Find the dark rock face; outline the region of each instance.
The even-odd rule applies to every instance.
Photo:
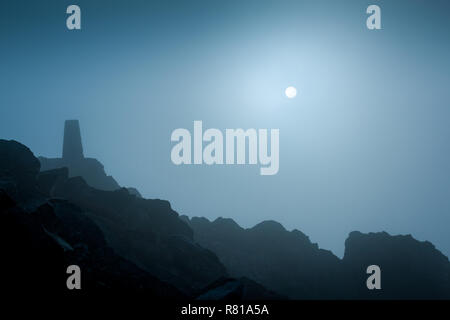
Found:
[[[357,232],[351,232],[346,242],[346,247],[343,262],[345,273],[345,277],[350,285],[354,289],[351,298],[367,299],[371,298],[390,299],[450,299],[450,267],[449,260],[429,242],[418,241],[409,235],[403,236],[392,236],[385,232],[364,234]],[[382,290],[367,290],[366,283],[367,276],[366,267],[373,264],[378,265],[382,271],[381,284]]]
[[[0,140],[0,161],[1,165],[0,170],[0,179],[9,178],[14,179],[19,186],[28,187],[30,182],[34,181],[40,169],[40,163],[33,155],[31,151],[25,146],[14,140],[8,141],[4,140]]]
[[[247,277],[278,293],[288,296],[293,299],[333,298],[337,295],[335,291],[340,280],[338,276],[340,268],[340,260],[329,251],[319,249],[317,245],[310,242],[309,238],[299,231],[288,232],[278,222],[268,221],[261,223],[250,229],[244,229],[237,225],[233,220],[220,218],[212,222],[204,218],[193,218],[189,220],[184,217],[194,231],[195,240],[201,245],[216,253],[221,261],[227,268],[232,276],[238,278]]]
[[[204,292],[197,297],[197,300],[216,300],[231,301],[242,300],[243,296],[244,286],[239,280],[228,278],[230,279],[224,278],[225,279],[220,279],[216,281],[210,285],[206,288],[205,288]]]
[[[40,169],[40,164],[29,149],[25,146],[14,140],[9,141],[0,139],[0,188],[7,190],[18,200],[24,200],[36,192],[35,183],[36,185],[36,176]]]
[[[56,169],[40,172],[37,176],[37,188],[47,196],[50,196],[53,192],[53,186],[59,182],[67,180],[69,175],[68,168],[64,167],[62,168]]]
[[[216,279],[227,275],[225,268],[214,254],[193,242],[192,230],[178,218],[178,214],[171,209],[169,202],[160,200],[148,200],[132,195],[124,188],[113,191],[101,191],[88,186],[82,177],[68,177],[68,171],[65,167],[39,173],[39,163],[29,149],[16,142],[0,141],[1,163],[0,187],[5,196],[3,200],[5,208],[18,199],[25,202],[33,200],[35,205],[26,209],[21,205],[23,212],[12,217],[25,221],[34,230],[31,237],[37,236],[57,243],[64,253],[64,258],[72,257],[72,247],[77,253],[73,258],[85,257],[90,260],[77,260],[78,264],[92,268],[91,264],[106,264],[101,268],[128,263],[127,268],[134,268],[144,275],[151,274],[182,289],[186,295],[196,295],[199,290]],[[117,278],[114,283],[114,287],[128,284],[132,287],[139,284],[128,279],[127,270],[115,270]],[[15,198],[11,198],[8,191],[1,186],[6,185],[5,181],[14,185],[25,187],[13,189]],[[44,223],[39,220],[25,220],[29,211],[35,216],[49,218]],[[92,273],[92,279],[102,282],[103,276],[99,273]],[[120,274],[124,275],[123,284],[119,283]],[[76,248],[90,248],[86,251],[81,251]],[[103,250],[90,258],[97,250]],[[51,250],[45,247],[39,250]],[[112,249],[121,256],[112,253]],[[40,202],[34,201],[37,196]]]
[[[250,279],[244,277],[239,279],[229,278],[222,278],[207,286],[197,298],[197,300],[209,300],[242,301],[271,300],[269,301],[282,300],[287,300],[287,297],[279,295],[267,289]]]
[[[53,292],[66,291],[66,268],[72,264],[80,266],[82,273],[82,288],[86,291],[102,289],[116,289],[145,290],[149,296],[180,298],[187,297],[173,286],[162,281],[115,252],[127,247],[131,249],[123,255],[136,255],[139,259],[150,256],[153,261],[143,260],[156,268],[167,269],[169,275],[183,276],[180,265],[188,271],[184,285],[190,295],[194,295],[195,280],[204,285],[209,282],[210,271],[220,269],[218,277],[225,274],[224,269],[214,254],[192,243],[192,232],[188,226],[178,219],[178,215],[171,210],[168,202],[157,200],[144,200],[131,195],[124,188],[114,192],[101,191],[89,187],[82,178],[67,178],[67,169],[61,169],[39,173],[39,163],[29,149],[14,141],[0,140],[1,156],[0,161],[0,225],[2,229],[0,248],[2,255],[1,271],[9,281],[3,288],[19,292],[30,286],[38,291]],[[66,198],[80,201],[81,207],[65,199],[52,198],[70,190],[78,195]],[[191,267],[197,259],[202,267],[202,261],[212,261],[212,265],[207,265],[206,270],[197,271]],[[41,203],[32,207],[24,206],[16,201],[28,201],[35,198],[37,193]],[[12,197],[2,186],[6,185],[5,180],[17,186]],[[118,242],[117,251],[110,247]],[[142,252],[132,250],[139,245]],[[87,213],[83,207],[87,208],[93,212]],[[160,234],[170,235],[163,239]],[[103,228],[109,238],[105,239]],[[159,258],[163,263],[156,263]]]
[[[2,262],[0,265],[1,273],[4,275],[2,283],[2,289],[8,292],[16,292],[34,290],[38,291],[43,288],[47,288],[61,292],[65,285],[64,268],[65,263],[64,252],[61,247],[46,234],[39,221],[36,222],[37,217],[26,212],[17,206],[15,201],[8,196],[3,190],[0,190],[0,249],[2,253]]]
[[[105,235],[108,242],[120,255],[135,263],[157,277],[174,285],[189,293],[199,290],[216,279],[227,275],[225,268],[213,253],[194,243],[193,238],[193,232],[187,224],[180,220],[177,213],[171,209],[169,202],[160,200],[151,200],[139,198],[130,194],[125,188],[114,191],[101,191],[88,186],[80,176],[57,183],[53,188],[52,196],[66,199],[83,209],[91,219],[99,225]]]
[[[0,140],[0,240],[2,287],[10,292],[66,292],[67,266],[74,264],[82,268],[82,289],[89,291],[122,289],[144,291],[149,297],[239,300],[316,299],[450,299],[450,264],[447,258],[429,242],[420,242],[409,236],[392,236],[384,232],[364,234],[352,231],[347,241],[343,260],[311,243],[307,236],[298,230],[288,231],[278,222],[266,221],[246,230],[232,220],[220,218],[213,222],[203,218],[179,217],[167,201],[143,199],[124,188],[111,191],[98,190],[88,185],[83,177],[70,177],[67,167],[39,172],[39,163],[30,150],[16,141]],[[381,269],[381,290],[368,290],[366,285],[368,265],[378,265]]]
[[[175,288],[157,279],[116,254],[106,243],[100,230],[80,209],[64,200],[51,200],[32,212],[26,212],[15,203],[4,191],[0,189],[0,250],[2,254],[2,262],[0,266],[0,271],[4,276],[2,283],[2,289],[10,293],[50,292],[55,293],[68,293],[66,286],[67,275],[66,270],[69,265],[78,265],[82,271],[82,279],[81,286],[84,292],[111,289],[115,290],[122,289],[143,291],[151,297],[183,299],[184,295]]]
[[[247,277],[279,293],[295,299],[450,299],[450,264],[447,257],[443,256],[430,242],[420,242],[409,236],[391,236],[386,233],[366,234],[352,232],[346,242],[345,257],[341,261],[330,252],[318,248],[316,244],[312,244],[304,234],[296,230],[289,232],[278,223],[269,220],[249,229],[243,229],[232,220],[220,218],[212,222],[204,218],[188,218],[183,215],[182,220],[187,221],[194,231],[194,238],[203,246],[216,253],[234,278]],[[382,272],[381,281],[383,290],[367,290],[366,281],[369,276],[365,271],[369,265],[379,265]]]

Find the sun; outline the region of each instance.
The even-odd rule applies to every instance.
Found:
[[[292,99],[296,97],[297,93],[297,89],[295,87],[291,86],[290,86],[285,89],[285,94],[287,98]]]

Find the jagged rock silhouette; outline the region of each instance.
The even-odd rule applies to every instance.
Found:
[[[41,170],[45,171],[64,167],[68,168],[70,177],[81,176],[91,186],[98,189],[111,191],[119,189],[120,187],[113,177],[106,174],[103,166],[101,162],[94,158],[85,158],[83,151],[79,120],[65,120],[64,137],[62,158],[54,158],[38,157],[41,164]]]
[[[7,276],[2,286],[11,290],[22,290],[29,284],[38,290],[57,291],[65,289],[65,268],[70,264],[79,264],[84,271],[84,286],[90,290],[109,289],[146,290],[151,296],[181,299],[185,298],[214,299],[278,299],[282,298],[301,299],[450,299],[450,264],[447,258],[429,242],[420,242],[409,236],[392,236],[384,232],[365,234],[353,231],[346,241],[345,256],[340,260],[329,251],[321,249],[299,230],[288,231],[276,221],[265,221],[252,228],[244,229],[231,219],[220,218],[212,222],[204,218],[179,217],[167,201],[144,199],[123,188],[112,191],[99,190],[88,185],[82,176],[70,177],[70,168],[60,168],[39,172],[40,164],[27,147],[15,141],[0,140],[0,249],[2,253],[1,273]],[[372,264],[378,264],[382,270],[382,290],[368,290],[365,285],[367,277],[366,268]],[[34,272],[29,274],[29,265],[35,265]]]
[[[420,242],[409,236],[391,236],[385,232],[365,234],[353,231],[346,241],[345,254],[342,260],[333,255],[330,251],[319,249],[317,245],[310,242],[309,238],[298,230],[286,231],[280,223],[272,221],[263,222],[252,228],[244,229],[231,219],[219,218],[212,222],[205,218],[192,218],[180,217],[189,224],[194,231],[194,239],[206,248],[216,253],[233,277],[245,276],[256,281],[266,287],[294,299],[450,299],[450,264],[448,259],[429,242]],[[367,276],[366,269],[371,264],[379,265],[382,271],[382,290],[368,290],[366,284]]]
[[[28,148],[15,141],[0,140],[0,251],[2,255],[0,271],[3,276],[2,285],[3,292],[23,294],[32,292],[49,293],[66,292],[66,268],[73,264],[80,266],[83,272],[82,287],[84,291],[115,289],[142,290],[150,297],[182,299],[187,297],[174,287],[158,279],[115,253],[105,240],[100,228],[78,207],[62,199],[53,199],[46,197],[45,192],[39,191],[39,185],[45,185],[47,191],[50,182],[67,177],[67,170],[56,170],[37,178],[39,163]],[[46,183],[37,183],[45,175]],[[49,176],[56,176],[56,180],[49,179]]]
[[[195,218],[189,219],[185,216],[181,217],[194,229],[194,238],[201,245],[216,253],[233,277],[247,277],[278,293],[294,299],[316,299],[333,298],[338,297],[342,289],[340,285],[340,260],[329,251],[319,249],[317,245],[310,242],[309,238],[301,232],[297,230],[289,232],[280,224],[274,221],[265,221],[249,229],[242,228],[232,219],[219,218],[211,222],[205,218]]]
[[[450,299],[450,266],[448,258],[436,249],[434,245],[427,241],[418,241],[410,235],[400,235],[392,236],[385,232],[371,233],[365,234],[355,231],[350,233],[345,243],[345,253],[342,261],[345,274],[343,276],[354,290],[349,298],[370,299]],[[365,283],[367,278],[366,267],[373,264],[378,265],[382,271],[381,290],[367,290]]]
[[[23,254],[39,261],[39,254],[45,259],[43,268],[55,263],[59,271],[50,268],[51,273],[43,273],[49,276],[54,273],[54,286],[46,286],[52,290],[62,289],[65,285],[63,265],[78,264],[85,270],[84,276],[87,280],[85,287],[93,289],[109,288],[142,289],[150,289],[149,284],[153,282],[155,296],[195,297],[204,287],[220,278],[228,276],[225,268],[213,253],[192,242],[192,231],[171,208],[167,201],[157,200],[148,200],[132,194],[125,187],[114,191],[104,191],[89,187],[82,177],[69,177],[67,168],[62,168],[39,172],[39,163],[30,150],[18,142],[0,140],[0,158],[1,222],[6,231],[1,245],[8,247],[14,234],[27,234],[28,243],[31,247],[26,249],[21,244],[14,248],[5,249],[14,259]],[[11,260],[12,265],[5,264],[8,274],[23,277],[18,273],[14,273],[13,266],[15,262]],[[100,274],[103,267],[105,274]]]
[[[110,245],[122,256],[132,261],[155,276],[176,286],[189,293],[199,290],[216,279],[227,275],[225,268],[213,253],[194,243],[192,230],[182,221],[178,218],[178,214],[171,209],[169,202],[161,200],[155,200],[143,199],[129,193],[127,189],[121,189],[113,191],[106,191],[98,190],[87,185],[81,176],[60,180],[53,186],[51,196],[66,199],[83,209],[89,217],[99,225]]]

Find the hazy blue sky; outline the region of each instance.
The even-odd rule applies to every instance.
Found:
[[[231,217],[246,228],[266,219],[278,220],[288,229],[298,228],[321,246],[342,256],[346,236],[351,231],[387,231],[394,234],[411,234],[418,239],[432,241],[443,253],[450,254],[450,35],[450,2],[443,0],[299,1],[267,0],[187,1],[26,1],[8,0],[0,3],[0,138],[17,139],[31,148],[36,155],[55,157],[61,154],[64,119],[80,119],[85,155],[98,158],[121,185],[137,187],[145,197],[168,199],[179,213],[191,216]],[[259,176],[259,166],[174,166],[170,160],[171,132],[178,127],[192,129],[194,120],[202,120],[205,128],[280,128],[280,170],[276,176]],[[366,7],[377,3],[382,9],[382,31],[368,31],[365,25]],[[66,30],[66,6],[77,3],[82,9],[82,31]],[[282,94],[289,84],[299,89],[298,98],[289,100]]]

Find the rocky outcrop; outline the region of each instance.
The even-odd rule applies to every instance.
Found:
[[[100,229],[80,208],[66,200],[46,197],[51,191],[51,185],[66,177],[68,173],[61,170],[39,175],[39,163],[28,148],[15,141],[0,140],[0,251],[2,255],[0,271],[3,276],[2,289],[10,293],[39,292],[68,292],[66,287],[67,269],[68,265],[78,265],[82,271],[82,284],[83,292],[104,289],[123,289],[145,291],[149,296],[181,299],[185,297],[178,289],[162,281],[115,253],[106,241]],[[32,201],[34,206],[26,205]],[[11,185],[15,188],[3,188]]]
[[[30,150],[25,146],[14,140],[9,141],[0,139],[0,188],[4,189],[18,201],[26,201],[36,194],[36,177],[40,169],[40,163],[32,154]]]
[[[150,296],[181,299],[185,296],[174,287],[159,280],[118,255],[108,246],[99,228],[78,208],[63,200],[51,200],[32,212],[27,212],[18,206],[5,192],[0,190],[0,218],[1,222],[0,241],[0,250],[2,257],[1,272],[4,276],[1,289],[10,292],[27,292],[42,291],[55,293],[60,292],[68,292],[66,285],[67,276],[66,270],[69,265],[78,265],[82,271],[81,286],[84,292],[96,291],[105,289],[118,290],[122,289],[143,291]]]
[[[410,235],[404,235],[392,236],[385,232],[364,234],[356,231],[350,234],[345,243],[345,253],[343,259],[344,278],[349,286],[353,288],[350,298],[369,299],[450,299],[450,264],[448,259],[429,242],[416,240]],[[367,275],[366,270],[369,265],[378,265],[381,270],[381,290],[367,290],[366,283]]]
[[[37,188],[47,196],[51,196],[54,192],[53,187],[60,182],[67,180],[69,176],[69,172],[67,166],[62,168],[56,169],[40,172],[37,176]]]
[[[203,246],[216,253],[233,277],[247,277],[278,293],[294,299],[450,299],[450,264],[447,257],[437,250],[431,243],[418,241],[410,236],[392,236],[384,232],[364,234],[357,232],[352,232],[346,242],[345,254],[342,260],[325,250],[319,249],[317,245],[310,242],[309,238],[298,230],[286,231],[281,224],[273,221],[267,221],[248,229],[242,228],[232,220],[220,218],[212,222],[204,218],[188,218],[183,215],[182,219],[188,223],[194,231],[194,238]],[[365,272],[370,265],[380,266],[382,273],[382,290],[368,290],[366,282],[369,275]]]
[[[125,188],[114,191],[104,191],[95,189],[87,185],[82,177],[74,177],[57,183],[53,188],[52,196],[66,199],[83,209],[91,219],[99,225],[105,235],[108,242],[120,255],[135,263],[157,277],[181,288],[187,293],[199,290],[216,279],[227,275],[225,268],[212,252],[200,246],[193,241],[193,232],[187,224],[180,220],[177,213],[171,209],[169,202],[161,200],[152,200],[140,198],[130,194]]]
[[[131,195],[134,195],[139,198],[143,198],[139,191],[135,188],[131,187],[127,187],[129,188],[126,188]]]
[[[430,243],[417,241],[411,236],[392,236],[384,232],[364,234],[353,231],[346,241],[345,255],[342,260],[310,241],[306,235],[297,230],[289,231],[276,221],[266,221],[248,229],[241,228],[234,220],[220,218],[212,222],[204,218],[179,217],[167,201],[144,199],[124,188],[111,191],[99,190],[88,185],[83,177],[70,177],[67,167],[39,172],[39,163],[28,148],[15,141],[0,140],[0,250],[2,257],[0,272],[5,276],[1,286],[9,291],[67,292],[65,285],[67,266],[74,264],[83,269],[82,286],[86,291],[122,289],[144,291],[150,297],[214,299],[261,300],[290,299],[450,299],[450,265],[448,259]],[[381,290],[368,290],[366,286],[367,275],[366,270],[369,265],[378,265],[381,269]]]
[[[289,298],[277,294],[267,289],[250,279],[244,277],[239,279],[231,278],[222,278],[207,286],[197,298],[197,300],[212,300],[255,301],[268,300],[272,301],[279,300],[286,300]]]
[[[227,268],[232,276],[238,278],[247,277],[278,293],[282,294],[294,299],[332,298],[337,296],[340,266],[340,260],[329,251],[319,249],[317,245],[310,242],[309,238],[297,230],[289,232],[279,223],[272,221],[263,222],[250,229],[241,228],[237,223],[230,219],[219,218],[212,222],[204,218],[195,218],[189,219],[183,215],[183,220],[187,222],[194,231],[194,238],[201,245],[216,253],[220,260]]]
[[[91,269],[90,263],[98,263],[98,268],[111,268],[119,262],[118,267],[128,263],[127,268],[134,268],[144,275],[152,275],[181,289],[185,295],[195,296],[200,289],[219,278],[227,275],[225,268],[213,253],[193,242],[192,230],[178,218],[178,214],[171,209],[169,202],[160,200],[147,200],[131,194],[125,188],[112,191],[103,191],[90,187],[81,176],[69,178],[68,169],[62,168],[39,173],[39,163],[28,148],[16,142],[1,140],[0,145],[1,156],[0,187],[10,183],[15,187],[8,190],[2,187],[3,193],[9,197],[2,200],[7,204],[10,199],[21,212],[13,216],[33,228],[33,236],[46,239],[64,251],[63,257],[79,258],[84,257],[89,260],[76,261]],[[123,281],[129,281],[131,287],[138,283],[128,279],[126,268],[121,270],[111,269],[118,276],[124,274]],[[26,220],[26,213],[32,213],[36,217],[46,217],[50,219],[44,223],[39,220]],[[22,204],[33,200],[34,206],[25,208]],[[93,279],[103,279],[101,274],[94,273]],[[118,277],[113,284],[121,287]],[[76,255],[72,257],[72,250],[78,250]],[[76,234],[81,240],[75,239]],[[116,263],[110,259],[117,259]],[[54,231],[56,225],[60,226]],[[101,250],[98,255],[96,250]]]
[[[94,158],[85,158],[83,150],[80,127],[78,120],[65,120],[63,151],[61,158],[53,158],[39,157],[42,172],[66,167],[68,170],[68,176],[73,177],[82,176],[89,185],[97,189],[111,191],[119,189],[120,187],[113,177],[106,174],[102,163]]]
[[[106,174],[104,168],[103,164],[96,159],[92,158],[86,158],[76,161],[68,162],[61,158],[52,158],[38,157],[42,167],[42,171],[52,170],[65,167],[68,168],[69,174],[70,177],[83,176],[89,185],[98,189],[111,191],[119,189],[120,187],[113,177]]]

